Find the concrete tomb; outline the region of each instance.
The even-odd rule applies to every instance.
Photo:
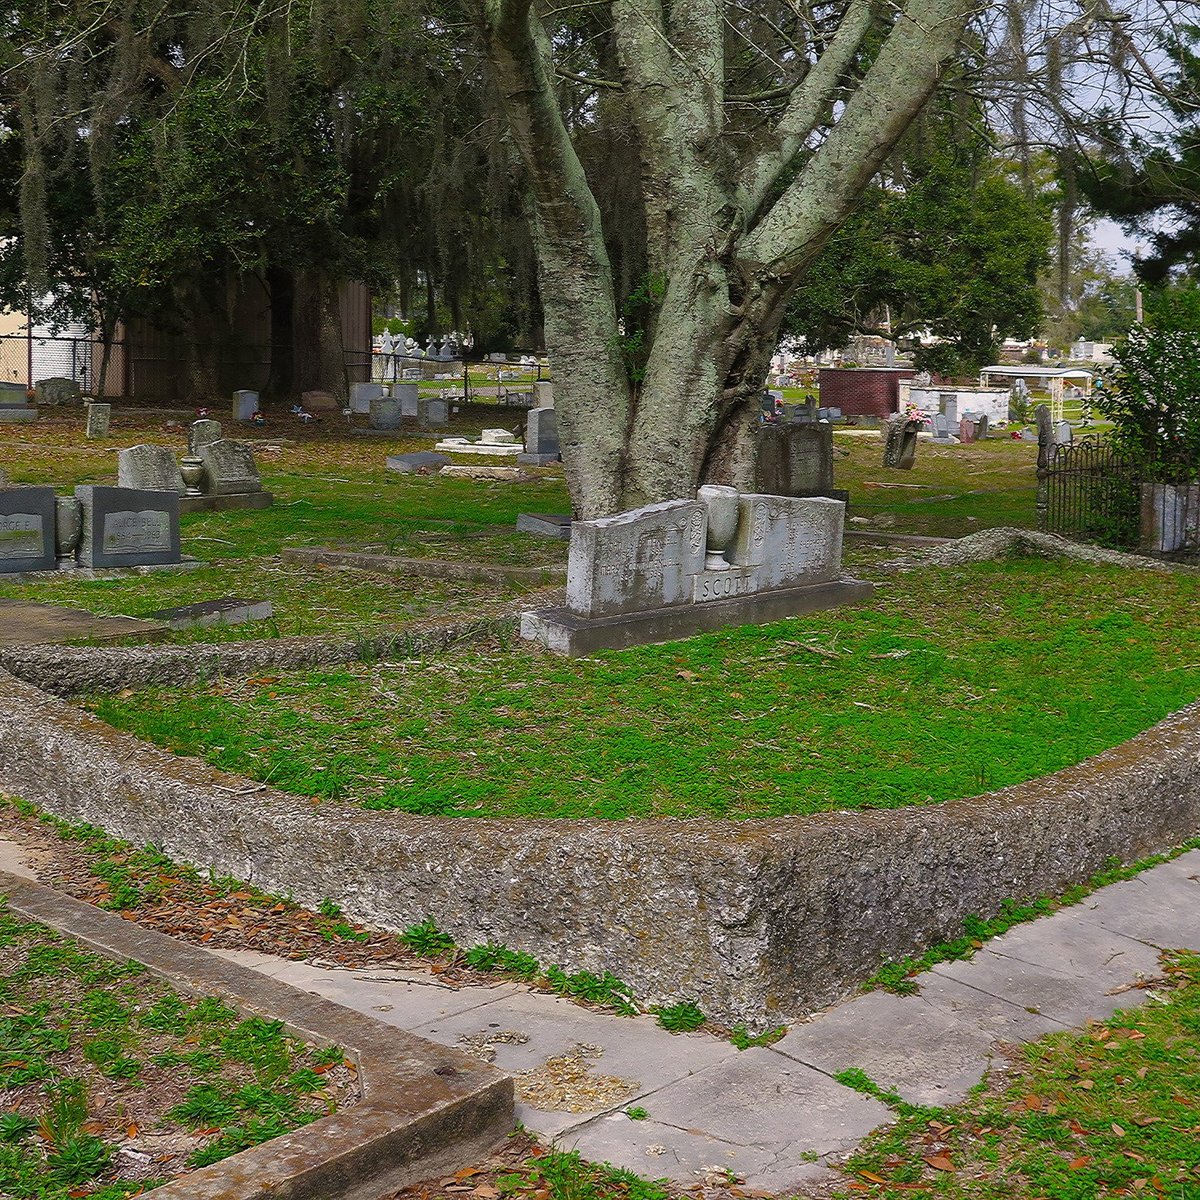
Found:
[[[85,408],[85,437],[89,439],[98,439],[107,437],[110,429],[112,407],[110,403],[93,401],[88,403]]]
[[[463,437],[450,437],[436,443],[435,450],[450,453],[515,457],[523,454],[523,448],[510,431],[498,429],[484,429],[478,442],[473,442]]]
[[[517,458],[520,463],[528,465],[543,465],[561,460],[561,450],[558,437],[556,413],[553,408],[538,408],[530,411],[527,421],[524,450]]]
[[[153,491],[174,491],[179,494],[185,493],[186,487],[174,452],[168,447],[144,444],[119,451],[117,487]]]
[[[81,486],[74,489],[82,510],[82,531],[77,557],[78,565],[85,567],[127,567],[181,563],[179,520],[179,494],[171,490],[154,490],[101,486]]]
[[[783,617],[865,599],[873,593],[872,585],[841,575],[842,536],[845,506],[840,501],[740,492],[724,486],[701,487],[697,499],[654,504],[612,517],[572,523],[566,605],[522,614],[521,636],[573,657],[597,650],[674,640],[728,625],[774,621]]]
[[[56,538],[56,502],[53,487],[0,487],[0,573],[6,573],[54,570],[57,565]]]

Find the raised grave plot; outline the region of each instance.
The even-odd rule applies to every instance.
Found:
[[[219,999],[184,997],[137,965],[110,960],[41,925],[21,920],[0,902],[0,1092],[0,1194],[18,1200],[63,1200],[84,1195],[107,1200],[135,1196],[194,1168],[213,1163],[356,1102],[358,1086],[339,1047],[311,1047],[285,1036],[279,1023],[256,1018],[242,1019]]]
[[[1200,577],[1029,559],[887,576],[869,606],[568,662],[516,643],[461,650],[445,657],[93,698],[89,705],[105,720],[175,750],[295,793],[417,813],[468,816],[588,817],[693,816],[748,818],[841,809],[902,807],[964,797],[1042,776],[1118,744],[1200,696]]]

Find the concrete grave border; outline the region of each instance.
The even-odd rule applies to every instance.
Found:
[[[154,844],[172,857],[288,895],[310,908],[330,897],[353,917],[395,931],[428,916],[463,945],[500,942],[571,970],[610,971],[630,983],[643,1001],[697,1000],[711,1017],[762,1026],[838,999],[887,959],[900,958],[959,933],[965,916],[995,914],[1005,900],[1054,893],[1092,877],[1113,855],[1125,861],[1178,844],[1200,829],[1200,702],[1184,708],[1144,733],[1075,767],[997,792],[923,807],[753,820],[503,820],[424,817],[297,798],[152,746],[0,671],[0,787],[68,820],[89,822],[138,845]]]
[[[358,1104],[174,1180],[146,1194],[162,1200],[348,1200],[370,1200],[431,1175],[472,1164],[515,1127],[513,1079],[462,1052],[446,1048],[116,916],[40,884],[0,871],[0,889],[14,912],[62,932],[109,957],[137,961],[185,994],[218,996],[244,1014],[282,1021],[290,1033],[306,1041],[342,1045],[357,1065],[361,1097]]]

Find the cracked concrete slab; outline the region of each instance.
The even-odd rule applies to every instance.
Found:
[[[1171,862],[1100,890],[1079,906],[1082,919],[1107,929],[1162,948],[1200,948],[1200,852],[1193,851]]]
[[[637,1097],[737,1054],[733,1046],[702,1033],[671,1035],[649,1017],[622,1018],[581,1007],[559,997],[539,993],[525,992],[418,1026],[421,1035],[445,1045],[461,1047],[460,1038],[474,1038],[495,1030],[515,1030],[529,1037],[525,1043],[496,1043],[494,1064],[502,1070],[517,1074],[541,1067],[548,1058],[564,1054],[580,1043],[601,1048],[602,1054],[594,1060],[595,1073],[637,1082],[632,1096],[618,1103],[621,1109],[637,1101]],[[518,1097],[517,1115],[529,1128],[554,1136],[589,1119],[593,1113],[549,1112],[533,1109]],[[606,1111],[614,1106],[608,1103],[596,1111]]]
[[[1068,909],[1030,923],[1016,926],[1000,937],[987,943],[988,950],[997,955],[1035,966],[1048,967],[1084,980],[1092,980],[1103,992],[1159,973],[1158,951],[1145,943],[1088,921],[1076,909]]]
[[[724,1172],[731,1172],[755,1190],[785,1193],[802,1185],[824,1182],[832,1177],[832,1171],[819,1161],[808,1161],[799,1149],[741,1145],[698,1131],[678,1128],[652,1119],[632,1121],[621,1112],[598,1117],[565,1135],[558,1143],[566,1150],[576,1149],[586,1160],[605,1161],[648,1178],[669,1178],[677,1182],[704,1182],[721,1178]]]
[[[996,1041],[1025,1041],[1061,1029],[1062,1025],[952,980],[928,974],[919,977],[920,993],[908,997],[876,991],[850,1001],[795,1028],[773,1048],[780,1053],[832,1075],[850,1068],[860,1068],[876,1083],[914,1103],[937,1106],[958,1102],[985,1075]]]

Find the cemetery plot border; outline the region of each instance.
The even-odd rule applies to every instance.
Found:
[[[104,955],[138,962],[185,994],[218,996],[245,1015],[281,1020],[289,1033],[305,1041],[342,1045],[357,1065],[362,1097],[358,1104],[178,1178],[148,1193],[162,1200],[199,1200],[203,1197],[285,1195],[293,1200],[318,1200],[334,1194],[343,1200],[371,1200],[388,1191],[472,1163],[510,1133],[514,1123],[514,1081],[461,1051],[445,1048],[144,927],[107,913],[46,886],[0,871],[0,885],[13,912],[61,931]]]
[[[331,898],[358,920],[397,930],[429,917],[463,945],[498,942],[574,970],[612,971],[648,1002],[696,1001],[716,1020],[774,1024],[839,997],[879,966],[957,934],[966,916],[993,916],[1007,899],[1057,893],[1094,875],[1113,855],[1127,862],[1177,844],[1200,826],[1200,704],[1191,705],[1121,746],[1053,775],[986,795],[913,809],[846,812],[761,820],[524,821],[425,817],[310,803],[147,745],[8,675],[0,675],[0,786],[59,816],[100,826],[113,834],[312,906]]]

